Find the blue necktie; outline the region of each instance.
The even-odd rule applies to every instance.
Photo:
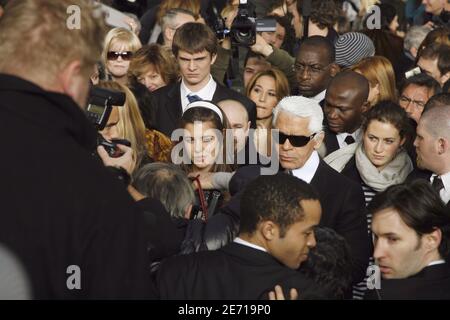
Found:
[[[190,94],[188,95],[187,96],[187,97],[189,101],[189,103],[196,102],[196,101],[200,101],[202,100],[199,96],[192,94],[192,95]]]

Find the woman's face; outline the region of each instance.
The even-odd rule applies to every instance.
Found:
[[[191,123],[186,124],[183,138],[184,148],[187,152],[189,158],[195,167],[200,170],[208,168],[213,166],[220,152],[220,140],[221,136],[219,131],[214,127],[213,123],[209,121],[203,122],[198,121],[193,124]]]
[[[275,79],[270,76],[260,76],[256,81],[253,87],[250,92],[250,99],[256,104],[257,108],[257,118],[259,120],[268,118],[272,116],[272,111],[279,101],[277,97],[276,92]]]
[[[163,79],[161,75],[156,69],[154,65],[150,65],[150,66],[146,73],[145,73],[141,75],[137,78],[138,82],[146,86],[150,92],[152,92],[168,84],[163,80]]]
[[[108,71],[112,76],[116,78],[120,78],[126,75],[130,64],[130,60],[124,60],[122,56],[118,56],[117,59],[108,59],[106,67]],[[111,52],[118,52],[122,53],[125,52],[130,51],[127,45],[121,42],[113,41],[112,42],[108,51]]]
[[[372,120],[369,124],[364,134],[363,140],[365,153],[373,165],[380,171],[394,159],[405,140],[401,138],[398,129],[390,123],[386,123],[376,120]]]
[[[120,121],[120,116],[119,112],[118,107],[113,107],[107,123],[104,129],[100,132],[104,138],[110,141],[113,139],[118,139],[122,138],[119,134],[118,125],[119,119]]]

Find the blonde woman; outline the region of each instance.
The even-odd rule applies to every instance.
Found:
[[[390,61],[384,57],[380,56],[372,56],[364,59],[350,68],[365,77],[369,81],[370,87],[368,101],[372,107],[381,101],[397,101],[397,95],[395,86],[396,82],[394,70]]]
[[[106,36],[102,56],[102,61],[105,67],[107,74],[111,76],[114,81],[124,85],[126,85],[128,79],[127,74],[132,56],[137,50],[141,48],[141,43],[138,37],[133,32],[123,28],[115,28],[110,30]]]
[[[165,135],[155,130],[146,129],[140,113],[136,99],[132,92],[125,86],[112,81],[99,82],[99,87],[124,92],[126,97],[124,106],[114,106],[107,123],[105,127],[100,133],[108,140],[115,139],[125,139],[130,141],[135,157],[135,168],[137,169],[146,163],[153,161],[159,161],[168,162],[170,158],[170,154],[172,143]]]
[[[270,156],[271,152],[271,132],[272,126],[273,110],[280,100],[289,95],[290,90],[287,78],[282,72],[272,67],[271,69],[257,73],[251,79],[247,86],[247,96],[257,105],[257,129],[254,136],[254,142],[258,152],[262,155],[266,156]]]

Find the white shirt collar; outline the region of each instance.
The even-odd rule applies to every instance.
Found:
[[[314,176],[316,172],[320,162],[320,158],[317,152],[318,151],[313,151],[313,152],[309,158],[303,166],[303,167],[296,169],[292,170],[292,174],[296,177],[299,178],[308,183],[310,183]]]
[[[433,261],[428,264],[427,266],[431,266],[435,265],[444,264],[445,262],[445,260],[441,259],[439,260]]]
[[[262,247],[259,246],[244,240],[238,237],[234,239],[234,242],[245,246],[249,247],[265,252],[267,252],[267,250]]]
[[[345,140],[347,136],[351,136],[354,138],[355,142],[360,142],[362,138],[362,132],[361,128],[358,128],[356,131],[350,134],[351,133],[342,133],[336,134],[336,137],[340,148],[347,146],[347,144],[345,141]]]
[[[440,176],[444,186],[444,188],[440,190],[440,196],[443,202],[447,204],[450,200],[450,172],[448,172],[443,175]],[[432,183],[437,175],[435,174],[433,174],[430,179],[431,184]]]
[[[189,102],[187,97],[190,93],[191,94],[199,96],[202,100],[206,100],[211,101],[216,90],[217,86],[217,84],[211,75],[210,74],[210,79],[209,81],[203,88],[196,92],[191,91],[186,85],[183,79],[182,79],[180,87],[181,100],[183,113]]]
[[[325,99],[326,94],[326,90],[323,90],[323,91],[316,95],[316,96],[310,98],[320,103],[321,101]]]

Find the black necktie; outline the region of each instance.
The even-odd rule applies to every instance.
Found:
[[[355,143],[355,139],[350,135],[347,135],[347,136],[344,141],[345,141],[347,145],[349,145]]]
[[[432,184],[433,189],[437,191],[438,195],[440,192],[440,190],[444,188],[443,182],[442,181],[440,177],[438,176],[436,176],[433,181]]]
[[[190,94],[188,95],[187,96],[187,97],[189,101],[189,103],[195,102],[197,101],[201,101],[202,99],[197,95],[192,94],[192,95]]]

